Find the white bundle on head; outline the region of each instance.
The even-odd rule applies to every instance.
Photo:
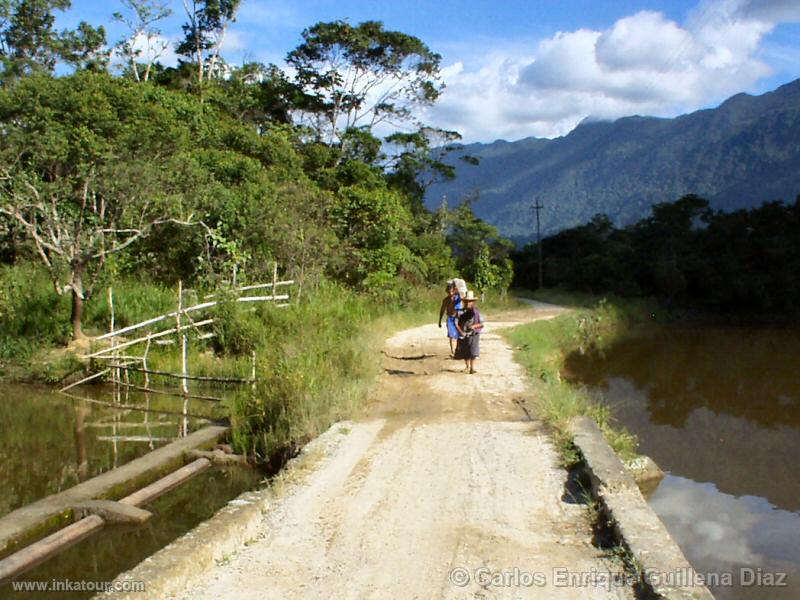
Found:
[[[459,294],[462,296],[466,294],[467,288],[466,282],[462,279],[454,278],[452,281],[455,285],[458,290]]]

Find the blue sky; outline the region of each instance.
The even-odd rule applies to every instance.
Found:
[[[800,77],[800,0],[494,0],[393,0],[243,0],[239,15],[226,40],[223,55],[233,65],[250,59],[282,65],[284,55],[299,43],[302,29],[319,21],[346,19],[354,23],[369,19],[382,20],[386,27],[418,36],[443,57],[443,75],[447,88],[439,103],[423,116],[430,124],[462,132],[466,142],[564,135],[585,117],[611,119],[632,114],[671,116],[714,105],[736,92],[762,93]],[[117,0],[73,0],[73,8],[59,17],[58,26],[69,27],[82,20],[105,25],[112,43],[124,36],[124,28],[111,21],[111,13],[122,8]],[[175,14],[161,25],[164,37],[172,43],[179,38],[184,15],[181,0],[168,0]],[[165,54],[165,63],[175,59]]]

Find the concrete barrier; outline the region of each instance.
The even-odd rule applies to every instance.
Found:
[[[593,494],[607,515],[620,542],[630,554],[632,562],[641,575],[643,584],[651,588],[659,597],[671,600],[713,600],[713,595],[703,583],[702,578],[692,567],[659,518],[643,497],[636,483],[619,458],[608,444],[595,422],[587,417],[576,417],[569,423],[575,445],[582,455],[588,468]]]
[[[106,592],[96,595],[92,600],[142,600],[167,598],[180,594],[199,576],[209,571],[219,562],[239,551],[260,533],[265,517],[277,504],[278,494],[271,484],[258,490],[245,492],[204,522],[144,560],[131,570],[119,574],[115,580],[120,586],[137,582],[146,582],[146,592]],[[317,456],[328,456],[346,438],[340,433],[350,427],[352,422],[338,422],[306,445],[298,456],[288,461],[282,472],[285,477],[294,480],[296,484],[309,474],[307,465],[314,464]]]

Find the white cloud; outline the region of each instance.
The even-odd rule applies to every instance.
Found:
[[[221,46],[221,50],[226,53],[230,53],[239,54],[248,48],[249,43],[248,39],[249,37],[247,33],[235,29],[231,29],[226,32]]]
[[[582,29],[558,33],[537,43],[525,56],[520,50],[487,52],[479,64],[466,69],[463,63],[448,64],[442,72],[448,87],[437,105],[428,111],[427,120],[438,126],[462,132],[466,141],[488,141],[499,138],[516,139],[530,135],[551,137],[565,134],[586,117],[609,119],[635,114],[671,116],[714,103],[751,86],[772,72],[759,53],[765,37],[781,21],[800,20],[800,3],[796,0],[716,0],[701,3],[681,25],[658,12],[644,11],[622,18],[605,31]]]

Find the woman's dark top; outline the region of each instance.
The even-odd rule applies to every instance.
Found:
[[[459,359],[466,360],[478,358],[480,354],[479,342],[480,336],[480,330],[473,330],[474,326],[482,322],[480,314],[477,308],[467,308],[459,317],[458,323],[461,330],[465,335],[458,340],[454,358]]]

